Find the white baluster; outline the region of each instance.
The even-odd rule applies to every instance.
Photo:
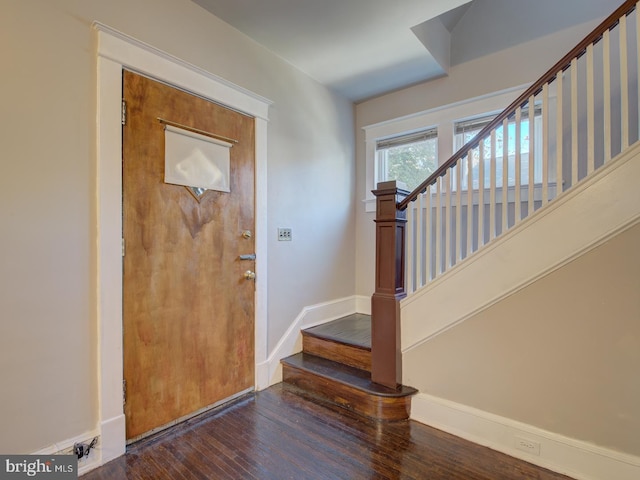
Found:
[[[452,177],[450,167],[446,172],[443,180],[445,188],[445,239],[445,254],[444,271],[448,270],[451,266],[451,192],[452,188],[451,181]]]
[[[515,211],[514,224],[520,223],[521,218],[521,107],[517,107],[515,113],[515,188],[514,201]]]
[[[548,156],[549,142],[549,84],[545,83],[542,90],[542,207],[548,202],[549,197],[548,186],[549,188],[548,167],[549,160]]]
[[[628,78],[627,34],[627,19],[625,14],[620,19],[619,25],[620,47],[620,69],[621,91],[621,151],[624,151],[629,145],[629,101]]]
[[[496,216],[495,214],[496,202],[496,132],[494,128],[491,133],[490,146],[491,153],[490,160],[490,189],[489,212],[489,241],[496,237]]]
[[[435,236],[436,266],[436,277],[442,273],[442,258],[441,254],[442,232],[442,178],[441,176],[436,179],[436,212],[435,217],[436,221],[435,232],[436,238]]]
[[[606,163],[611,160],[612,156],[611,135],[611,73],[610,50],[610,31],[606,30],[603,35],[603,101],[604,131],[603,135],[604,155],[604,162]]]
[[[416,251],[416,261],[415,259],[417,276],[417,288],[424,286],[427,280],[425,273],[425,261],[423,251],[423,249],[426,243],[424,217],[424,198],[425,194],[420,194],[416,201],[417,209],[416,236],[417,240]]]
[[[406,238],[405,242],[406,246],[405,253],[406,251],[405,268],[405,286],[406,292],[410,294],[415,291],[415,271],[416,265],[414,259],[414,249],[416,248],[415,229],[415,218],[416,214],[415,209],[416,205],[415,202],[411,202],[407,208]]]
[[[455,223],[456,227],[456,242],[455,261],[456,265],[461,259],[462,249],[462,220],[461,222],[462,214],[462,164],[463,160],[459,159],[456,164],[455,171],[456,169],[456,219]]]
[[[425,203],[425,223],[426,227],[425,242],[425,248],[426,280],[427,282],[432,280],[436,276],[433,272],[432,251],[433,247],[432,238],[433,229],[432,200],[432,186],[429,185],[424,195]]]
[[[503,187],[502,196],[502,229],[501,233],[505,233],[508,228],[508,177],[509,173],[508,162],[508,119],[504,118],[502,129],[503,141],[503,156],[502,160],[503,176],[502,189]]]
[[[636,44],[637,60],[636,58],[637,70],[636,74],[637,76],[637,93],[639,101],[638,102],[638,137],[640,140],[640,14],[638,4],[636,4],[636,8],[634,13],[636,20]]]
[[[481,139],[478,147],[479,151],[478,172],[479,179],[478,180],[478,230],[477,235],[478,241],[477,245],[478,249],[485,243],[484,238],[484,197],[485,183],[484,160],[484,139]]]
[[[571,67],[569,71],[571,75],[571,129],[572,133],[571,138],[572,179],[571,187],[576,186],[578,179],[578,80],[577,58],[574,58],[571,63]]]
[[[532,94],[529,98],[528,104],[529,108],[528,112],[529,122],[529,143],[528,166],[528,192],[527,211],[527,215],[531,215],[534,210],[535,171],[535,98]]]
[[[594,105],[595,101],[594,94],[594,71],[593,44],[590,44],[586,50],[586,63],[587,69],[586,73],[587,95],[587,175],[591,174],[594,170],[595,166],[595,120]]]
[[[557,103],[556,122],[556,196],[560,195],[563,191],[563,72],[561,71],[556,74],[556,99]]]
[[[466,234],[467,250],[467,258],[472,253],[473,249],[473,180],[472,157],[472,151],[467,152],[467,163],[468,167],[467,178],[467,230]]]

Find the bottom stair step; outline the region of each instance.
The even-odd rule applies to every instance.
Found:
[[[313,394],[367,417],[379,420],[403,420],[409,418],[411,401],[411,396],[418,392],[414,388],[402,386],[398,389],[393,389],[376,384],[371,381],[369,372],[335,362],[309,354],[300,353],[282,360],[284,382],[294,385]]]

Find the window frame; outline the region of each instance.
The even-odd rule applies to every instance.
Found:
[[[501,111],[521,94],[527,86],[526,85],[503,90],[498,92],[438,107],[428,110],[362,127],[365,134],[365,189],[363,201],[365,205],[365,212],[370,213],[376,211],[375,197],[372,192],[376,187],[376,173],[377,164],[376,147],[379,140],[436,127],[438,132],[438,165],[447,160],[454,154],[454,123],[462,119],[485,114],[494,111]]]
[[[453,125],[453,150],[457,151],[473,138],[501,112],[495,111],[476,116],[455,121]],[[533,138],[534,163],[535,167],[532,185],[536,187],[540,187],[542,180],[542,132],[543,124],[541,103],[534,104],[534,131],[538,133]],[[519,185],[526,187],[530,185],[529,172],[522,159],[522,177]],[[528,133],[529,112],[528,106],[522,109],[522,131]],[[475,134],[465,139],[464,125],[471,125],[470,131],[475,131]],[[484,156],[485,172],[490,167],[491,157]],[[549,169],[549,182],[555,182],[555,169]],[[515,164],[515,153],[507,155],[509,165]],[[521,151],[521,156],[527,156],[527,163],[531,160],[529,156],[531,149],[531,145],[526,153]],[[502,155],[496,152],[497,163],[501,165]],[[497,181],[497,188],[502,188],[503,182],[501,177]],[[511,116],[508,121],[508,125],[515,125],[515,119]],[[514,188],[515,182],[508,181],[508,188]],[[474,184],[471,188],[476,191],[479,187]],[[463,132],[457,132],[462,124]],[[484,188],[488,189],[489,185],[485,182]],[[466,190],[469,186],[463,185],[462,189]],[[510,172],[514,171],[515,167],[510,167]],[[458,135],[463,135],[459,142]],[[524,127],[526,121],[527,128]]]
[[[391,180],[386,175],[382,176],[383,165],[387,163],[386,153],[391,149],[404,146],[413,145],[422,142],[432,140],[436,140],[436,163],[438,159],[438,147],[437,143],[438,139],[438,130],[437,126],[432,126],[420,130],[416,132],[407,132],[400,135],[379,139],[376,142],[376,153],[374,178],[376,183]],[[407,188],[411,188],[409,185]]]

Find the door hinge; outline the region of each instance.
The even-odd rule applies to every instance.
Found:
[[[122,238],[122,257],[125,257],[125,240],[126,239]]]
[[[121,114],[121,123],[123,126],[126,125],[127,115],[127,105],[126,100],[122,99]]]
[[[127,393],[127,387],[126,380],[123,379],[123,406],[126,405]]]

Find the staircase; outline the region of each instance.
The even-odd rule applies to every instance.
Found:
[[[333,404],[374,420],[391,421],[408,419],[410,414],[411,396],[418,391],[410,387],[402,386],[394,389],[371,382],[371,319],[369,315],[355,314],[325,324],[302,331],[303,343],[303,352],[282,360],[284,382],[322,402]]]
[[[542,266],[528,265],[551,249],[547,245],[564,245],[555,238],[567,239],[560,227],[568,228],[581,239],[597,229],[580,220],[593,219],[602,232],[590,245],[638,220],[633,194],[628,202],[618,198],[621,192],[636,192],[637,152],[640,148],[640,17],[635,0],[626,0],[600,25],[535,82],[412,192],[405,191],[395,181],[381,182],[373,192],[376,197],[376,274],[371,306],[372,318],[357,314],[303,331],[303,352],[282,360],[284,383],[317,399],[377,420],[401,420],[409,417],[411,397],[417,390],[401,385],[403,352],[464,319],[482,304],[475,301],[478,294],[487,297],[486,305],[505,293],[490,291],[487,277],[492,277],[500,288],[513,290],[581,251],[581,247],[574,241],[571,252],[559,254]],[[418,301],[439,285],[452,285],[450,279],[472,264],[481,271],[470,277],[476,282],[449,290],[436,301]],[[513,279],[517,259],[527,264],[532,272],[523,280]],[[414,361],[409,365],[415,374],[410,381],[420,377],[424,363]],[[533,230],[534,223],[540,229],[524,247],[520,239]],[[461,298],[476,302],[468,312],[460,312]],[[514,260],[496,247],[512,244]],[[562,208],[573,216],[567,219],[555,213]],[[578,205],[571,211],[566,205]]]
[[[441,165],[411,193],[393,180],[376,185],[376,289],[372,299],[372,378],[378,383],[392,386],[403,381],[402,362],[407,349],[418,345],[536,278],[614,232],[634,222],[636,213],[626,211],[630,203],[618,198],[622,191],[616,182],[596,183],[613,171],[634,170],[633,162],[627,156],[640,139],[640,58],[640,17],[635,0],[627,0],[577,45],[480,130],[477,135]],[[560,227],[567,227],[581,239],[579,228],[584,226],[587,234],[594,232],[581,220],[595,218],[601,212],[604,218],[595,225],[608,227],[588,245],[568,242]],[[544,257],[553,246],[572,248],[547,263],[530,268],[529,262]],[[530,269],[524,280],[514,279],[516,261]],[[444,285],[448,290],[435,301],[423,301],[429,293]],[[503,245],[510,242],[513,254],[507,259]],[[585,197],[595,198],[590,208],[585,208]],[[567,203],[579,206],[571,212],[565,209]],[[475,275],[460,274],[476,266]],[[470,300],[464,313],[457,307]],[[452,283],[451,278],[463,279],[466,284]],[[548,230],[539,229],[543,222]]]

